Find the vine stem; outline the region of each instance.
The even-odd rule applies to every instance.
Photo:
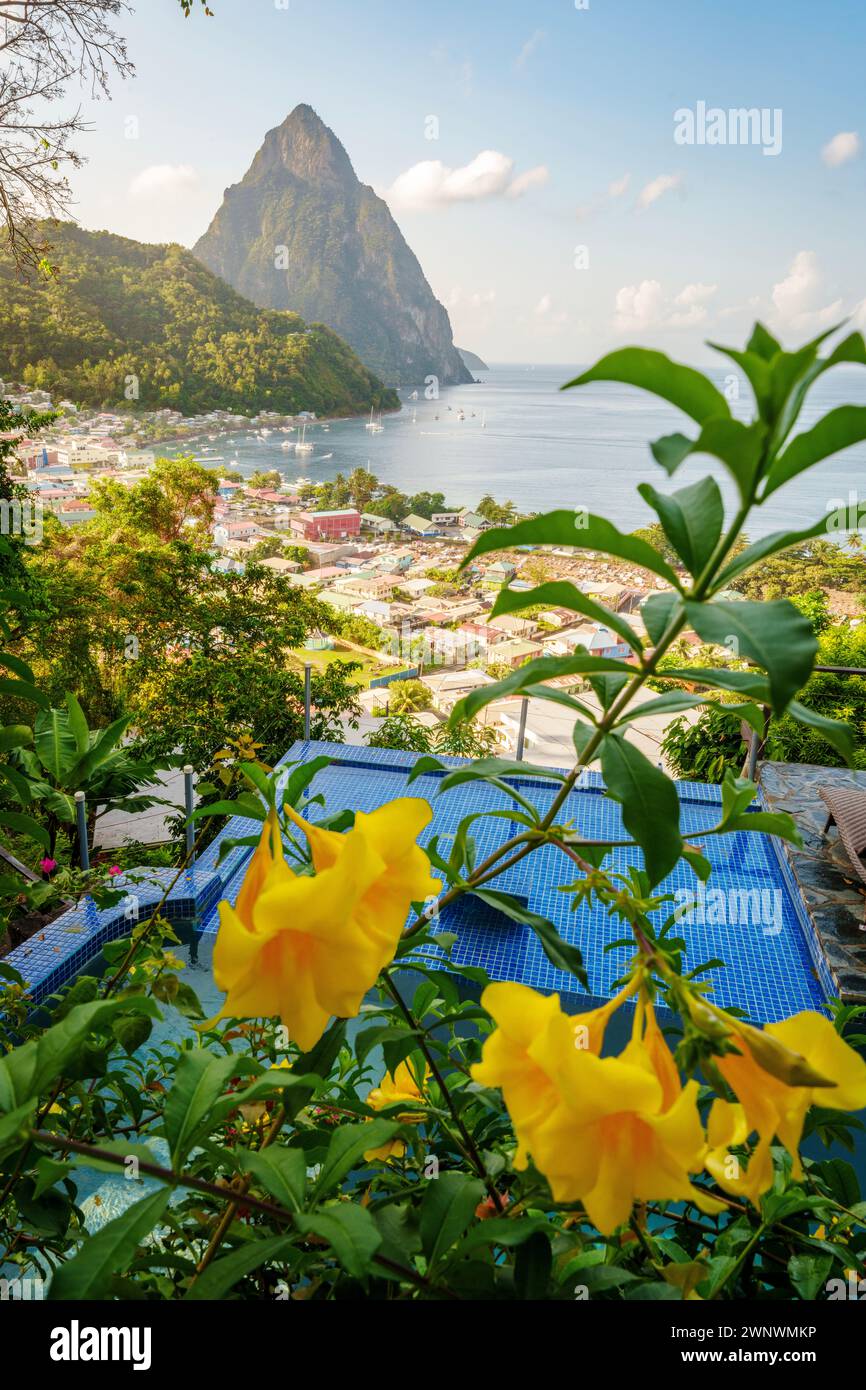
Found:
[[[383,978],[386,988],[412,1030],[419,1033],[418,1045],[432,1074],[440,1089],[465,1147],[466,1154],[474,1166],[479,1177],[483,1182],[499,1214],[504,1213],[504,1205],[494,1182],[488,1173],[475,1143],[462,1118],[420,1026],[387,972],[383,972]]]
[[[125,1164],[124,1155],[47,1131],[35,1130],[30,1135],[31,1141],[121,1166]],[[178,1173],[154,1163],[138,1161],[138,1170],[154,1177],[173,1187],[181,1186],[220,1199],[225,1198],[225,1188],[188,1174]],[[375,1261],[396,1276],[420,1288],[433,1289],[453,1299],[458,1298],[453,1293],[432,1283],[417,1271],[382,1256],[374,1255]],[[244,1206],[289,1225],[293,1223],[294,1213],[281,1205],[244,1194]]]
[[[644,660],[628,684],[606,711],[579,756],[575,767],[566,775],[547,812],[536,829],[507,840],[489,855],[464,882],[453,886],[435,902],[436,913],[457,898],[513,866],[547,840],[547,833],[583,771],[589,767],[604,739],[648,680],[656,674],[658,663],[681,634],[686,625],[685,612],[670,620],[648,661]],[[727,556],[741,530],[754,502],[756,483],[747,499],[743,501],[731,525],[718,542],[704,569],[687,592],[679,591],[681,597],[700,602],[705,598],[718,568]],[[411,937],[429,924],[434,908],[421,914],[404,933],[404,937]]]
[[[242,1198],[246,1199],[253,1178],[253,1174],[246,1174],[241,1177],[233,1179],[232,1186],[236,1195],[229,1201],[221,1217],[191,1281],[191,1286],[206,1269],[215,1256],[234,1219]],[[264,1137],[260,1146],[260,1151],[270,1146],[277,1137],[286,1119],[286,1109],[280,1105],[275,1112],[267,1133]]]

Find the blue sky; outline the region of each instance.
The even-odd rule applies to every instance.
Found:
[[[563,0],[271,0],[210,0],[216,17],[183,20],[176,0],[140,0],[123,26],[138,76],[115,87],[112,102],[82,103],[93,129],[79,143],[90,162],[72,179],[80,222],[147,240],[192,243],[207,225],[227,185],[242,177],[265,133],[301,101],[310,103],[344,143],[359,177],[383,194],[453,321],[456,341],[495,361],[582,362],[623,341],[640,341],[698,361],[711,361],[704,338],[737,343],[758,314],[794,343],[849,313],[866,327],[863,228],[866,211],[866,114],[862,72],[866,9],[852,0],[589,0],[585,9]],[[759,144],[676,144],[674,112],[709,107],[781,110],[781,153],[767,157]]]

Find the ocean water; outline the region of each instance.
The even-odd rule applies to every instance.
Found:
[[[581,369],[574,366],[498,365],[478,374],[480,384],[442,389],[438,401],[412,400],[404,390],[402,410],[384,416],[382,433],[370,433],[361,419],[308,428],[307,441],[315,444],[312,456],[280,448],[283,439],[293,443],[297,435],[271,434],[264,442],[251,432],[195,441],[198,458],[245,473],[274,466],[289,476],[324,481],[362,466],[409,494],[424,490],[444,492],[448,506],[475,505],[486,492],[531,511],[584,507],[629,530],[656,519],[635,489],[644,480],[669,490],[713,471],[730,505],[735,496],[721,465],[705,457],[688,461],[672,483],[650,455],[649,442],[672,431],[695,432],[694,424],[672,407],[630,387],[601,383],[563,392],[559,388]],[[859,490],[866,524],[866,445],[859,445],[818,466],[754,513],[748,528],[752,538],[780,529],[806,526]],[[866,369],[840,367],[826,374],[814,389],[797,428],[808,428],[824,411],[845,403],[866,405]],[[749,418],[752,409],[749,385],[739,377],[740,400],[731,407],[740,418]],[[732,366],[708,372],[720,387],[737,372]]]

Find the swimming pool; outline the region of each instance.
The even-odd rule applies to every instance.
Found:
[[[703,909],[680,929],[686,941],[688,970],[714,957],[726,961],[727,969],[713,973],[715,1002],[741,1008],[756,1022],[773,1021],[801,1009],[820,1008],[833,992],[830,975],[797,892],[769,836],[741,832],[704,841],[702,849],[714,868]],[[469,783],[439,795],[442,774],[424,774],[407,787],[407,775],[418,758],[415,754],[322,742],[295,743],[282,764],[306,761],[325,755],[333,760],[314,777],[308,794],[324,796],[328,814],[344,808],[368,811],[404,794],[428,799],[435,816],[422,838],[446,840],[470,812],[511,806],[508,794],[485,783]],[[569,896],[558,889],[569,876],[562,855],[546,847],[502,874],[494,886],[523,899],[531,909],[552,921],[564,939],[582,949],[593,1000],[608,997],[630,954],[629,948],[604,949],[628,933],[596,903],[572,911]],[[568,996],[567,1007],[584,1008],[588,1001],[575,979],[549,963],[535,934],[469,896],[441,913],[439,927],[456,935],[452,958],[456,965],[482,966],[493,979],[515,981]],[[128,933],[129,926],[117,912],[97,914],[91,905],[52,924],[40,942],[28,942],[6,957],[29,981],[34,998],[38,1000],[81,971],[106,940]],[[219,899],[235,900],[252,850],[237,846],[218,864],[221,842],[257,832],[260,823],[235,817],[180,881],[167,903],[167,915],[183,921],[195,918],[206,937],[217,932]],[[562,815],[592,838],[624,837],[620,807],[606,797],[600,775],[589,772],[569,797]],[[679,783],[682,833],[693,843],[719,818],[720,789],[706,784]],[[139,920],[152,910],[168,871],[141,870],[146,885],[133,887]],[[478,857],[485,856],[510,833],[509,821],[497,818],[475,822]],[[680,864],[663,886],[683,901],[696,895],[698,882],[686,864]],[[522,777],[520,786],[543,811],[555,793],[555,783]],[[607,861],[619,869],[642,862],[639,849],[616,849]],[[438,946],[425,948],[427,964],[447,969],[448,962]],[[199,970],[191,963],[190,983],[200,987]],[[449,768],[463,765],[461,759],[441,759]],[[313,806],[311,820],[324,812]]]

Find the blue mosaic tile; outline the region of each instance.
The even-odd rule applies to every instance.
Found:
[[[795,887],[767,835],[739,833],[702,842],[714,872],[708,886],[739,897],[748,909],[740,926],[710,919],[685,924],[677,931],[687,939],[687,969],[718,956],[728,967],[714,974],[714,997],[720,1005],[741,1007],[755,1021],[772,1021],[802,1008],[821,1008],[832,988],[826,965],[803,912]],[[404,794],[428,799],[435,815],[421,842],[436,836],[445,848],[465,816],[473,812],[516,806],[509,794],[483,783],[470,783],[440,795],[442,772],[427,773],[407,787],[407,775],[417,759],[416,754],[320,742],[295,743],[278,766],[288,775],[289,765],[325,755],[333,760],[314,777],[308,794],[324,796],[328,815],[344,807],[368,812]],[[553,921],[563,938],[583,951],[593,999],[607,997],[631,954],[630,948],[604,949],[629,933],[597,903],[572,910],[570,896],[560,890],[571,874],[562,854],[547,847],[526,858],[497,879],[496,887],[522,898],[532,910]],[[534,932],[509,921],[477,899],[467,899],[441,916],[440,927],[457,935],[450,961],[457,966],[482,966],[493,979],[517,981],[546,992],[580,993],[574,979],[549,963]],[[105,941],[129,928],[115,908],[111,921],[102,921],[91,903],[53,923],[40,942],[28,942],[8,958],[33,984],[34,998],[42,998],[75,974]],[[217,901],[236,899],[253,847],[237,845],[218,863],[221,843],[261,833],[259,820],[234,817],[172,894],[168,911],[199,919],[203,933],[218,929]],[[607,798],[599,772],[584,773],[561,813],[589,838],[625,838],[620,807]],[[694,844],[718,819],[721,796],[718,786],[678,782],[683,834]],[[508,819],[490,818],[476,822],[477,857],[483,858],[512,833]],[[519,783],[543,811],[555,795],[556,784],[530,774]],[[698,882],[685,864],[680,864],[662,887],[665,891],[691,896]],[[643,861],[639,849],[619,848],[607,860],[618,871]],[[144,915],[162,891],[141,886],[139,912]],[[436,947],[425,950],[428,965],[447,970],[449,962]],[[764,894],[772,905],[772,920],[755,920]],[[164,884],[173,871],[141,871],[141,875]],[[446,768],[463,766],[462,758],[441,758]],[[324,813],[318,806],[310,811],[311,820]]]

